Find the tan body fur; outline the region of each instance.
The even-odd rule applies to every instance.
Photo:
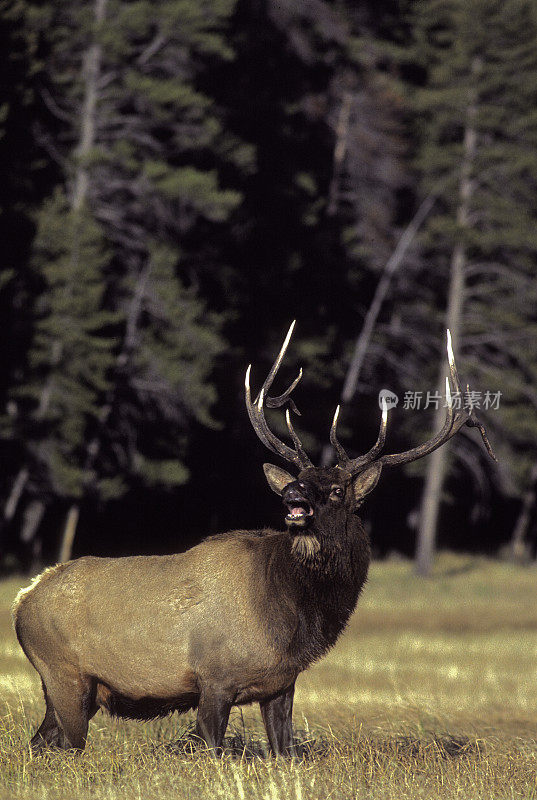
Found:
[[[256,612],[262,587],[256,574],[252,548],[244,548],[244,537],[216,537],[180,555],[109,559],[83,558],[45,571],[14,603],[14,617],[17,634],[27,655],[48,686],[51,674],[69,675],[69,679],[91,684],[96,705],[109,709],[111,693],[135,702],[150,699],[179,705],[195,705],[203,683],[216,681],[232,694],[234,703],[248,703],[279,692],[295,681],[297,668],[282,669],[281,654],[273,645]]]

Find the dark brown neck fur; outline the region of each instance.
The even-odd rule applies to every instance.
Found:
[[[265,546],[259,554],[265,563],[266,583],[260,582],[258,587],[265,586],[265,595],[260,602],[260,619],[268,628],[276,647],[285,651],[285,658],[295,663],[298,672],[304,669],[332,646],[346,625],[354,609],[366,578],[370,559],[370,547],[369,540],[358,517],[354,515],[343,515],[339,525],[331,526],[328,532],[317,523],[308,530],[296,532],[300,537],[315,537],[320,547],[304,545],[297,553],[297,546],[293,547],[293,537],[286,533],[267,538]],[[309,549],[313,552],[311,558],[306,557]]]

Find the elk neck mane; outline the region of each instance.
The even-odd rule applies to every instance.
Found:
[[[289,661],[295,662],[298,669],[304,669],[331,648],[345,627],[355,607],[366,578],[370,556],[370,543],[359,518],[355,515],[347,515],[343,530],[338,530],[337,535],[324,534],[314,528],[310,533],[299,532],[296,537],[270,530],[255,532],[239,532],[241,539],[252,542],[258,562],[255,574],[265,576],[252,590],[257,594],[259,620],[266,626],[276,648],[283,649]],[[303,543],[302,548],[295,543],[301,540],[314,539],[318,545]]]

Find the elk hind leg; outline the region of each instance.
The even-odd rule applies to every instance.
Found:
[[[77,678],[60,680],[53,678],[44,681],[47,706],[45,717],[39,729],[31,741],[31,746],[35,749],[50,745],[65,749],[84,749],[86,741],[89,720],[97,709],[95,702],[95,689],[92,682],[78,675]]]
[[[39,728],[30,741],[30,747],[34,753],[48,746],[61,746],[61,742],[62,732],[57,720],[52,703],[49,699],[44,682],[43,689],[46,705],[46,709],[45,716]]]

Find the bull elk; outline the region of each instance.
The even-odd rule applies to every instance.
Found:
[[[384,403],[378,439],[366,455],[350,459],[337,438],[338,407],[330,430],[330,441],[337,455],[337,466],[317,469],[308,457],[286,411],[286,417],[292,448],[280,440],[268,427],[263,407],[294,406],[290,397],[302,373],[279,398],[267,396],[291,339],[294,322],[256,400],[251,399],[249,366],[245,379],[246,407],[255,432],[269,450],[292,464],[298,471],[297,478],[275,465],[263,465],[269,487],[283,499],[286,530],[237,530],[209,538],[181,555],[111,558],[84,557],[47,569],[16,597],[13,610],[15,629],[22,649],[41,677],[46,705],[45,718],[30,742],[33,750],[52,745],[62,748],[84,748],[89,721],[99,708],[121,717],[147,719],[197,708],[196,733],[214,753],[220,751],[232,706],[258,702],[272,751],[275,755],[293,752],[292,711],[295,682],[299,674],[334,645],[354,609],[367,574],[370,557],[369,539],[356,512],[367,494],[377,485],[383,467],[400,465],[425,456],[448,441],[463,425],[478,426],[490,452],[485,432],[471,411],[454,409],[450,397],[461,388],[448,339],[447,415],[442,429],[426,443],[402,453],[381,456],[386,434],[388,411]]]

